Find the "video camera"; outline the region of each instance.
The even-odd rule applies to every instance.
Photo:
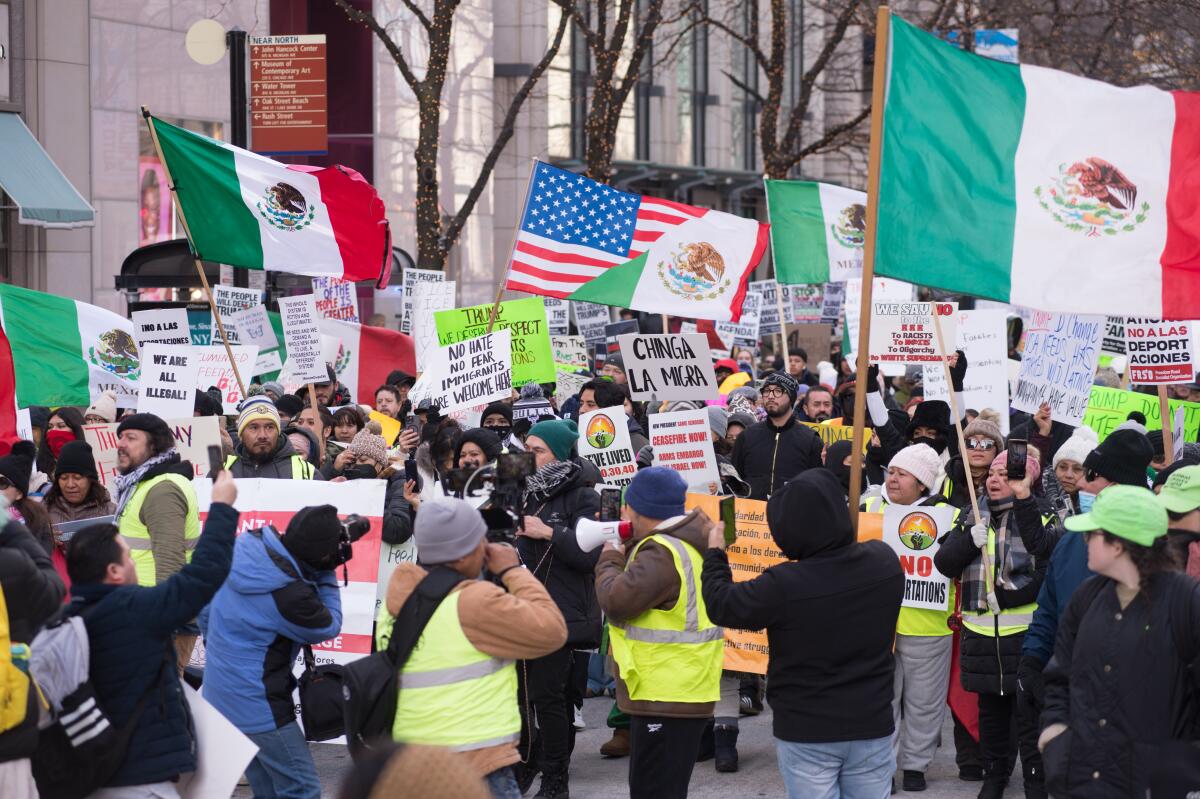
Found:
[[[352,545],[370,531],[371,521],[357,514],[349,514],[341,522],[335,566],[343,565],[353,558],[353,552]]]
[[[533,453],[527,452],[502,452],[494,464],[487,464],[477,469],[457,469],[449,472],[442,482],[447,493],[463,499],[481,497],[490,485],[490,496],[478,509],[487,526],[486,538],[489,542],[515,544],[517,530],[523,527],[523,505],[527,478],[533,475],[536,469]]]

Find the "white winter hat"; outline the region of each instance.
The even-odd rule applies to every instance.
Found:
[[[85,411],[84,416],[95,415],[100,417],[111,423],[115,421],[117,413],[116,396],[112,390],[106,390],[100,394],[90,406]]]
[[[902,469],[910,473],[931,492],[936,491],[941,463],[941,459],[936,451],[925,443],[918,443],[907,447],[901,450],[894,456],[889,464],[889,468],[894,467]]]
[[[1089,427],[1081,425],[1075,429],[1070,438],[1057,450],[1052,459],[1052,466],[1056,467],[1061,460],[1070,460],[1082,465],[1088,454],[1099,444],[1096,432]]]

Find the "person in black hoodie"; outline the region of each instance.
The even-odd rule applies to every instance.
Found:
[[[750,486],[750,498],[764,500],[788,481],[804,471],[822,466],[823,442],[817,433],[797,421],[794,410],[798,388],[796,381],[787,373],[775,372],[765,377],[760,393],[768,418],[746,429],[737,439],[734,445],[732,461],[738,473]]]
[[[789,797],[825,795],[826,790],[848,796],[888,796],[895,767],[890,740],[894,730],[892,710],[894,667],[892,644],[904,588],[904,576],[894,552],[881,541],[856,542],[842,486],[830,471],[815,468],[786,483],[767,503],[767,519],[773,540],[789,561],[772,567],[753,580],[735,583],[724,548],[723,528],[714,527],[704,559],[703,596],[711,621],[730,628],[767,630],[770,652],[767,675],[767,698],[774,713],[773,726],[781,769]]]

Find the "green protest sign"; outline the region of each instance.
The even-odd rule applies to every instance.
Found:
[[[1092,386],[1088,406],[1083,418],[1083,423],[1095,431],[1102,442],[1117,426],[1127,420],[1129,413],[1137,411],[1145,416],[1148,430],[1162,429],[1158,396],[1097,386]],[[1171,413],[1182,406],[1185,410],[1184,432],[1186,440],[1194,442],[1200,429],[1200,403],[1170,400]]]
[[[512,366],[512,385],[516,387],[531,382],[544,383],[555,382],[556,374],[544,304],[540,296],[501,303],[497,311],[494,328],[511,330]],[[439,344],[443,346],[474,338],[487,333],[492,305],[484,305],[434,312],[434,318]]]

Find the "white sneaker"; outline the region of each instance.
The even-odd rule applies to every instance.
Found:
[[[578,707],[574,707],[574,714],[573,725],[576,730],[583,730],[587,728],[583,718],[582,708]]]

